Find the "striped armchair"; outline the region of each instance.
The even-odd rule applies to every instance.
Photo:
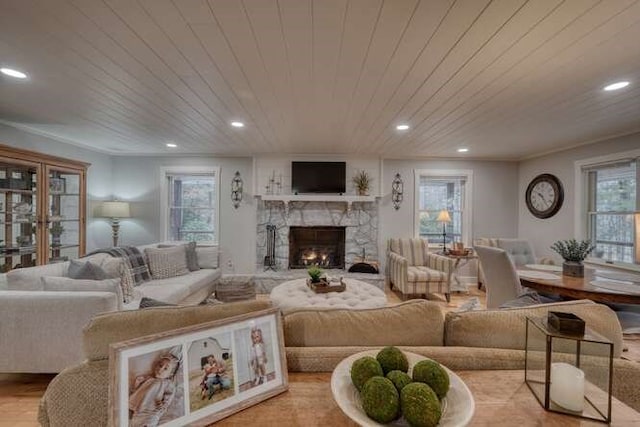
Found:
[[[450,289],[449,285],[454,268],[455,260],[448,257],[429,252],[427,239],[414,238],[394,239],[388,239],[387,250],[387,275],[392,290],[394,286],[401,292],[404,299],[413,294],[443,293],[448,301],[450,301]]]

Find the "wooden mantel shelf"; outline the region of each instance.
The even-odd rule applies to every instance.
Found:
[[[350,212],[353,203],[373,203],[381,196],[367,196],[345,195],[317,194],[285,195],[257,195],[256,197],[260,198],[264,201],[282,202],[285,208],[285,212],[288,216],[289,210],[289,204],[292,202],[341,202],[347,204],[347,212]]]

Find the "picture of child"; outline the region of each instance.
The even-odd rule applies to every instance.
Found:
[[[188,358],[190,410],[195,411],[235,395],[233,373],[233,358],[231,350],[231,332],[218,335],[191,342],[187,353]]]
[[[184,415],[184,406],[182,400],[183,390],[182,392],[181,346],[135,357],[130,360],[130,373],[133,379],[129,389],[129,426],[134,427],[153,427]]]
[[[235,332],[236,347],[238,354],[238,374],[239,390],[244,391],[261,385],[271,380],[275,379],[275,362],[274,358],[272,333],[270,324],[266,323],[254,324],[248,328],[239,330]]]

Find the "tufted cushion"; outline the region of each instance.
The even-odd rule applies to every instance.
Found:
[[[519,239],[511,239],[499,238],[497,242],[497,247],[505,250],[515,265],[518,266],[529,264],[535,264],[536,262],[535,256],[531,246],[527,240]]]
[[[286,282],[274,288],[270,295],[271,300],[273,304],[284,310],[288,309],[304,307],[328,307],[337,308],[358,309],[382,307],[386,305],[386,297],[383,291],[372,285],[352,279],[345,279],[346,285],[346,290],[342,292],[316,293],[306,285],[306,279],[298,279]]]
[[[443,272],[425,267],[421,267],[409,266],[407,269],[407,282],[443,282],[447,280],[447,274]]]

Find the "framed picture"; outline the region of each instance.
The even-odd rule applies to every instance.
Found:
[[[49,190],[50,194],[61,194],[65,192],[65,179],[63,178],[49,178]]]
[[[146,426],[180,426],[184,425],[205,426],[287,390],[288,380],[281,317],[278,308],[272,308],[216,321],[187,327],[111,345],[110,350],[109,425],[121,427]]]

